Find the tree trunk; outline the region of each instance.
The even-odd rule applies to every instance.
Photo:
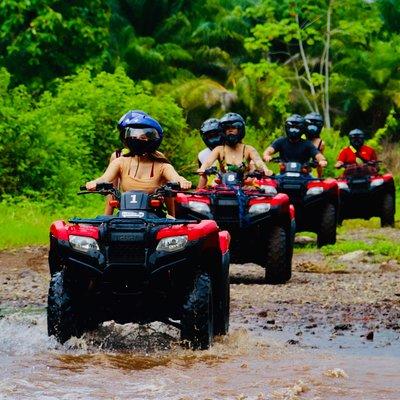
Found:
[[[331,128],[330,113],[329,90],[329,51],[330,47],[331,27],[332,0],[329,2],[327,14],[326,42],[325,45],[325,58],[324,62],[325,72],[325,77],[324,100],[324,114],[325,124],[327,128]]]

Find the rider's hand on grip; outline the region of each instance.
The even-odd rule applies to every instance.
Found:
[[[209,168],[208,168],[205,170],[200,172],[200,174],[203,174],[208,176],[212,175],[216,175],[218,172],[218,168],[214,166],[213,166]]]
[[[181,184],[178,182],[167,182],[165,186],[170,189],[173,190],[180,190],[181,188]]]

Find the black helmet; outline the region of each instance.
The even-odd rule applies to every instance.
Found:
[[[301,136],[304,132],[305,125],[305,121],[303,117],[297,114],[293,114],[286,119],[285,124],[285,130],[287,137],[291,140],[297,140],[301,138]]]
[[[135,110],[127,113],[122,116],[118,123],[118,128],[122,142],[130,150],[130,154],[135,155],[141,155],[154,152],[160,145],[163,137],[163,130],[158,121],[147,114],[140,111]]]
[[[319,137],[324,123],[323,117],[318,113],[314,112],[312,112],[304,116],[306,127],[306,133],[307,139],[311,140]]]
[[[226,113],[220,120],[220,125],[223,131],[225,142],[228,146],[233,146],[240,142],[244,138],[245,134],[245,122],[242,116],[236,113]],[[226,135],[225,132],[229,126],[238,129],[238,135]]]
[[[216,147],[224,144],[224,138],[222,130],[218,119],[214,118],[210,118],[203,122],[200,128],[200,133],[203,140],[207,147],[212,150]]]
[[[358,150],[364,144],[365,136],[364,132],[362,130],[358,129],[353,129],[353,130],[349,132],[349,135],[350,143],[354,148]]]

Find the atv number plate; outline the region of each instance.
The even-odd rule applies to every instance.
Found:
[[[132,242],[143,241],[144,239],[144,234],[140,232],[111,232],[111,241],[120,242]]]
[[[299,177],[300,175],[300,173],[298,172],[288,172],[287,171],[286,176],[291,177]]]

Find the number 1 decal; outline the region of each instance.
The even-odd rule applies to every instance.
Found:
[[[137,197],[136,199],[137,195],[136,194],[132,194],[131,196],[131,200],[130,203],[133,204],[137,204]]]

